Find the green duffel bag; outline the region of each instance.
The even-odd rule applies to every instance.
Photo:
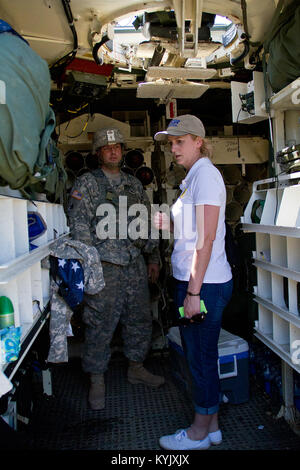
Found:
[[[267,70],[268,80],[272,89],[276,93],[300,76],[300,4],[299,0],[293,1],[288,6],[284,6],[284,1],[281,0],[278,5],[271,25],[270,30],[263,43],[265,54],[270,54],[267,58]]]
[[[50,95],[50,75],[47,63],[33,51],[26,41],[17,35],[10,32],[0,32],[0,80],[5,92],[0,105],[0,186],[8,185],[13,189],[22,189],[45,179],[54,169],[54,163],[48,160],[47,147],[55,126],[55,116],[49,105]]]

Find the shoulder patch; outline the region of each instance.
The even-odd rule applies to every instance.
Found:
[[[71,195],[71,197],[76,198],[74,199],[81,200],[83,198],[83,194],[78,191],[79,190],[74,190]]]

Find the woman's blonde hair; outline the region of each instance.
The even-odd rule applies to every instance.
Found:
[[[212,154],[212,148],[207,139],[203,138],[202,139],[202,145],[200,151],[200,152],[201,157],[206,157],[210,158]],[[195,140],[195,139],[200,136],[197,136],[191,133],[191,137]]]

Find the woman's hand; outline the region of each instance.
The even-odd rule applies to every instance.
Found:
[[[170,217],[164,212],[157,212],[154,214],[153,221],[154,225],[157,229],[162,230],[166,230],[171,231],[171,227],[172,225],[170,219]]]
[[[191,296],[187,295],[184,301],[184,313],[185,317],[190,318],[196,314],[199,314],[200,312],[200,296]]]

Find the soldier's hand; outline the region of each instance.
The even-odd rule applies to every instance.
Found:
[[[147,268],[148,270],[148,280],[153,283],[157,281],[159,276],[159,265],[155,263],[150,263]]]

